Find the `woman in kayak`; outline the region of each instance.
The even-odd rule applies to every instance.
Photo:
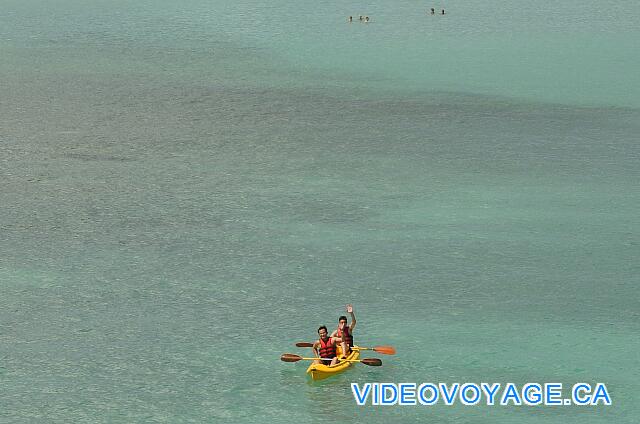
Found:
[[[313,348],[314,355],[319,359],[313,362],[316,363],[322,363],[325,365],[333,366],[337,363],[336,344],[342,342],[342,339],[337,337],[329,337],[327,327],[324,325],[318,328],[319,339],[314,343]]]
[[[353,306],[349,303],[346,308],[351,317],[351,324],[347,325],[347,316],[340,316],[338,328],[332,333],[331,337],[336,337],[342,339],[342,351],[344,357],[348,356],[350,349],[353,345],[353,338],[352,333],[355,328],[356,324],[356,320],[355,316],[353,312]]]

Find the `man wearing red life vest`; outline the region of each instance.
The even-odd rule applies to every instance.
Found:
[[[315,363],[321,363],[331,366],[337,364],[336,343],[342,342],[342,339],[335,337],[329,337],[327,327],[323,325],[324,326],[319,327],[318,332],[320,338],[314,343],[313,348],[314,355],[319,359],[313,362]]]
[[[349,303],[346,308],[351,317],[351,324],[347,326],[347,320],[346,316],[340,316],[338,328],[332,333],[331,337],[337,337],[342,339],[342,348],[343,356],[345,357],[350,353],[350,349],[353,345],[353,338],[352,334],[354,329],[356,325],[356,320],[355,316],[353,312],[353,306]]]

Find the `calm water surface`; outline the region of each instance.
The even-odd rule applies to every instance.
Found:
[[[354,421],[412,423],[638,423],[639,280],[640,135],[640,12],[633,1],[566,1],[561,4],[438,1],[433,3],[330,0],[321,4],[242,1],[30,1],[5,0],[0,10],[0,398],[0,422],[328,423]],[[614,404],[609,407],[356,407],[349,387],[350,382],[532,382],[606,382]],[[346,303],[353,303],[359,321],[355,340],[363,345],[392,344],[399,350],[379,368],[359,367],[319,384],[306,381],[303,363],[285,364],[277,359],[282,352],[305,353],[293,343],[313,340],[318,325],[334,326]],[[446,8],[447,15],[428,16],[429,7]],[[372,17],[368,25],[356,21],[360,14]]]

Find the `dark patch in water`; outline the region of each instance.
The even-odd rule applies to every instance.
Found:
[[[63,157],[85,161],[104,161],[127,162],[131,162],[136,160],[132,158],[114,156],[110,155],[90,154],[70,153],[65,155]]]

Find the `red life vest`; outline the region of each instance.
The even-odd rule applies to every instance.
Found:
[[[338,329],[338,336],[344,340],[350,348],[351,347],[353,346],[353,336],[350,334],[349,327],[345,325],[344,330],[345,331]]]
[[[335,344],[331,338],[328,338],[326,343],[321,339],[319,339],[320,345],[319,354],[321,358],[328,358],[330,359],[336,357],[336,348]]]

